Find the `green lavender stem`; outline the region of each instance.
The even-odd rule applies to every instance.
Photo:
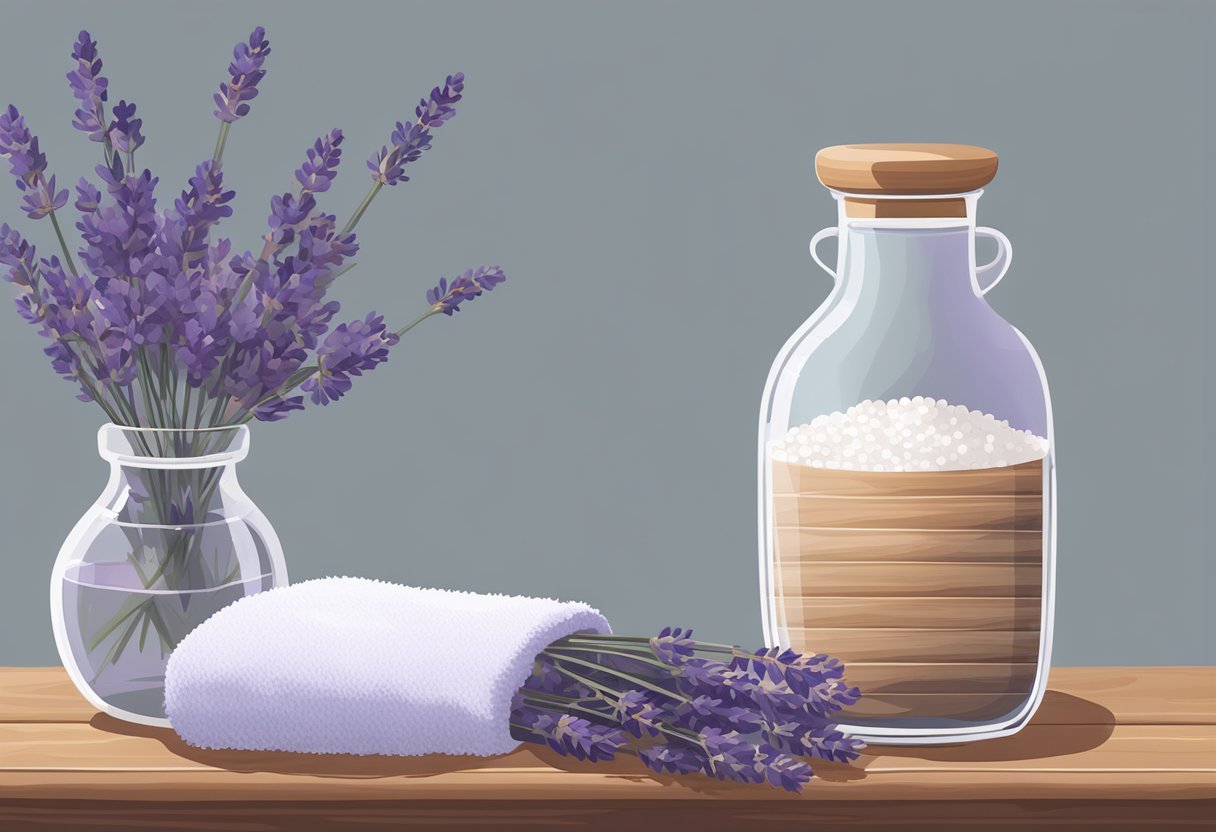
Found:
[[[221,122],[213,155],[213,164],[218,165],[221,161],[226,145],[227,140],[231,126],[231,122]]]
[[[48,213],[67,265],[73,276],[79,276],[75,263],[70,253],[57,216],[56,212],[53,210]]]
[[[370,189],[351,217],[342,229],[341,234],[343,236],[351,232],[355,227],[367,210],[376,196],[383,187],[383,183],[376,181]]]

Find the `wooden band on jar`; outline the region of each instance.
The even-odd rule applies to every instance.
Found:
[[[848,196],[844,198],[845,216],[856,218],[965,218],[967,214],[966,200],[962,198],[894,199],[884,199],[880,197]]]

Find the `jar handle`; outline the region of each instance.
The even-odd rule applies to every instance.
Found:
[[[977,284],[981,283],[981,279],[986,275],[995,271],[996,275],[987,285],[980,288],[981,295],[985,295],[990,291],[1002,280],[1009,268],[1012,258],[1012,248],[1009,239],[1001,232],[994,228],[976,226],[975,231],[976,237],[985,237],[993,240],[997,243],[998,251],[997,256],[990,263],[976,268]]]
[[[812,237],[809,246],[810,255],[817,265],[833,278],[833,280],[838,280],[838,276],[834,270],[829,268],[820,257],[817,252],[817,247],[820,242],[829,237],[836,237],[839,229],[835,226],[822,229]]]

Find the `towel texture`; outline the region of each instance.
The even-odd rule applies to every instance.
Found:
[[[534,657],[552,641],[578,631],[610,633],[608,622],[587,604],[544,599],[415,588],[359,578],[327,578],[270,590],[240,600],[216,613],[187,636],[170,656],[166,671],[166,712],[173,727],[186,742],[198,747],[328,753],[415,755],[432,753],[490,755],[509,752],[520,744],[510,736],[509,715],[512,696],[529,675]]]

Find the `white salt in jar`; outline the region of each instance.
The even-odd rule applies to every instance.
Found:
[[[837,282],[829,298],[788,340],[771,367],[762,404],[759,435],[759,545],[763,621],[768,645],[832,654],[846,662],[846,679],[862,688],[863,700],[841,718],[848,730],[872,742],[894,744],[947,743],[1009,735],[1028,722],[1045,690],[1051,645],[1055,523],[1051,404],[1040,360],[1025,337],[993,310],[984,297],[1006,272],[1012,252],[1004,234],[975,224],[977,200],[997,170],[997,154],[971,145],[900,145],[833,146],[817,154],[816,173],[838,202],[839,225],[814,235],[811,255]],[[826,267],[814,249],[827,236],[839,237],[835,269]],[[975,237],[996,240],[996,260],[976,268]]]

